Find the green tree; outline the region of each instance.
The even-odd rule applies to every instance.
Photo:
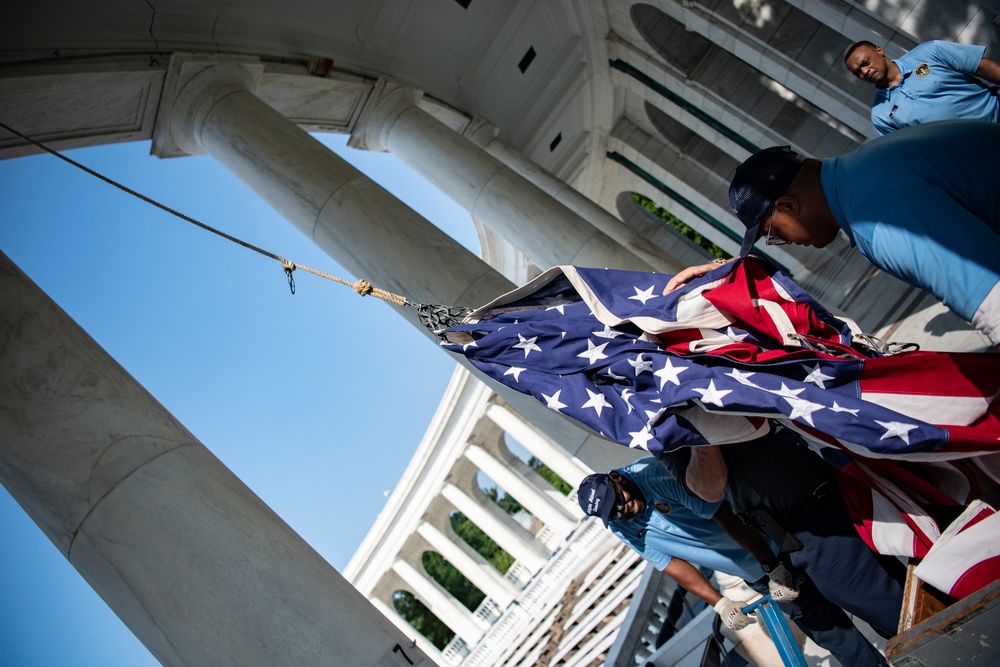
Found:
[[[450,517],[452,527],[456,534],[478,553],[494,566],[500,572],[505,574],[515,560],[509,553],[502,549],[487,535],[461,512],[455,512]]]
[[[520,511],[524,510],[523,506],[509,494],[505,494],[500,498],[499,491],[495,486],[484,490],[485,494],[502,508],[507,514],[515,514]]]
[[[456,634],[408,591],[396,591],[393,595],[393,603],[397,612],[405,619],[422,635],[436,647],[440,650],[444,649]]]
[[[475,611],[485,598],[485,594],[479,589],[439,553],[427,550],[422,557],[422,563],[426,573],[471,611]]]
[[[658,218],[666,224],[706,250],[716,258],[729,258],[730,255],[665,209],[656,205],[654,201],[637,192],[633,192],[632,197],[635,202]]]
[[[569,495],[573,487],[559,476],[553,471],[539,460],[533,456],[528,460],[528,465],[560,492],[564,495]]]

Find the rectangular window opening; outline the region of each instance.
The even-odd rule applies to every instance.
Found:
[[[562,137],[561,132],[556,135],[556,136],[553,140],[549,145],[550,152],[554,151],[556,147],[561,143]]]
[[[529,48],[518,64],[518,68],[522,74],[525,73],[529,66],[530,66],[536,55],[536,53],[533,47],[529,47]]]

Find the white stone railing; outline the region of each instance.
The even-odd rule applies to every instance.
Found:
[[[463,640],[457,634],[442,651],[442,655],[448,664],[456,666],[460,665],[462,661],[470,652],[470,650]]]
[[[510,567],[504,575],[504,579],[513,585],[516,589],[520,590],[530,580],[533,573],[525,566],[519,562],[515,561]]]
[[[503,610],[499,606],[492,598],[486,597],[474,612],[474,616],[492,625],[503,614]]]
[[[461,667],[492,667],[500,663],[505,655],[515,649],[514,641],[528,630],[547,609],[556,603],[571,580],[577,575],[584,564],[592,560],[595,551],[603,540],[614,539],[604,528],[601,522],[597,521],[584,521],[563,548],[553,554],[543,569],[532,578],[519,597],[507,607],[502,616],[491,628],[463,662]]]

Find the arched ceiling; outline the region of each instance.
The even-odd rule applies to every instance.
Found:
[[[607,60],[600,17],[592,16],[603,4],[564,0],[462,0],[207,0],[12,0],[5,3],[5,18],[0,24],[0,78],[23,75],[26,69],[93,71],[117,59],[148,59],[150,66],[165,67],[170,52],[185,52],[251,55],[276,65],[304,65],[310,57],[330,58],[336,71],[366,78],[389,76],[417,86],[430,96],[468,115],[480,114],[502,129],[504,138],[516,147],[548,146],[560,132],[565,143],[582,142],[594,124],[596,100],[608,98],[594,93],[595,72],[603,71]]]

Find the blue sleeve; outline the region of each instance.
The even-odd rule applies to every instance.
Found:
[[[980,65],[985,53],[986,47],[976,45],[958,44],[951,42],[937,40],[927,43],[928,54],[957,71],[974,77]]]
[[[680,482],[675,479],[663,464],[656,462],[650,466],[650,473],[647,483],[657,492],[657,497],[665,499],[669,502],[687,507],[692,513],[701,518],[712,519],[722,502],[723,501],[709,502],[701,499],[688,492]]]

